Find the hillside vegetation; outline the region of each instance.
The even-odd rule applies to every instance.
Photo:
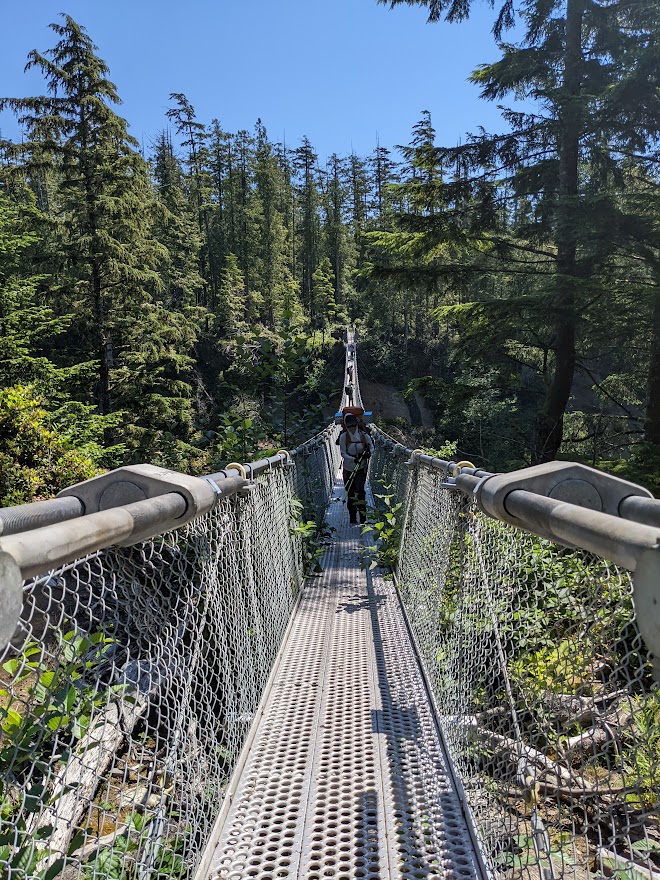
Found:
[[[340,331],[350,320],[359,328],[364,377],[397,390],[417,417],[390,425],[408,442],[435,448],[453,442],[461,456],[498,471],[562,456],[597,464],[655,486],[660,458],[660,287],[658,185],[660,119],[657,6],[617,0],[604,6],[579,0],[550,4],[526,0],[521,12],[525,33],[519,44],[501,43],[501,57],[472,75],[486,101],[525,96],[534,101],[535,113],[508,112],[506,133],[479,132],[457,147],[439,146],[429,112],[423,111],[407,146],[321,161],[307,138],[294,148],[271,141],[260,119],[252,131],[225,132],[218,119],[200,120],[186,95],[174,92],[161,132],[144,156],[117,110],[120,98],[87,30],[65,14],[55,25],[52,49],[31,52],[27,65],[44,73],[44,93],[29,99],[0,98],[0,107],[16,112],[25,134],[19,144],[2,140],[0,178],[0,504],[43,498],[67,482],[124,462],[144,460],[195,473],[296,443],[321,426],[336,403],[341,363]],[[431,0],[430,17],[463,18],[470,10]],[[494,26],[502,38],[513,11],[505,4]]]

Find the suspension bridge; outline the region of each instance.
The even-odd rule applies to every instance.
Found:
[[[404,448],[373,425],[374,452],[369,463],[369,525],[350,525],[343,497],[336,423],[296,449],[199,479],[146,465],[121,468],[65,490],[56,499],[0,510],[0,876],[17,880],[186,877],[192,880],[406,878],[620,878],[660,880],[660,667],[660,504],[645,489],[576,463],[559,462],[499,475]],[[347,332],[343,406],[361,407],[356,336]],[[305,577],[311,539],[325,542],[320,574]],[[398,554],[393,574],[378,564],[384,548]]]

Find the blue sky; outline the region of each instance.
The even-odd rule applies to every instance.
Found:
[[[273,140],[283,140],[295,147],[306,133],[323,159],[333,152],[367,154],[379,143],[389,147],[409,141],[411,129],[424,109],[430,109],[440,144],[453,144],[480,125],[495,131],[501,124],[497,107],[478,98],[478,90],[466,80],[477,64],[499,57],[490,30],[494,14],[485,2],[476,3],[471,21],[460,24],[427,24],[425,8],[402,6],[392,10],[371,0],[67,0],[25,0],[6,4],[2,13],[4,36],[0,64],[0,95],[17,96],[43,93],[43,81],[37,73],[23,74],[28,50],[51,48],[57,37],[47,26],[63,10],[86,27],[107,63],[124,103],[119,112],[129,121],[131,133],[147,146],[168,123],[165,116],[170,92],[185,92],[202,122],[217,117],[226,130],[251,129],[260,116]],[[11,114],[2,113],[0,117],[2,136],[16,138],[19,130]]]

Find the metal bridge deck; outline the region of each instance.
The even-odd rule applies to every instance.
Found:
[[[339,480],[328,517],[336,538],[323,559],[324,575],[309,579],[293,618],[246,749],[231,784],[216,829],[217,844],[203,876],[221,880],[243,880],[247,878],[300,878],[305,880],[369,878],[465,878],[478,876],[477,861],[394,586],[363,564],[361,527],[349,525]]]

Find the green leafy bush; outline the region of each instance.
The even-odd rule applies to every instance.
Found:
[[[85,453],[75,448],[72,442],[58,431],[51,418],[29,387],[15,386],[0,391],[0,506],[10,506],[51,497],[64,487],[92,477],[99,471],[93,460]]]
[[[380,502],[375,509],[370,512],[368,522],[363,529],[363,533],[374,532],[375,543],[365,549],[376,554],[371,564],[372,569],[378,564],[391,570],[395,568],[398,561],[401,538],[402,518],[399,513],[403,503],[395,501],[396,495],[392,492],[386,493],[393,487],[385,486],[386,494],[377,494],[373,496]]]

